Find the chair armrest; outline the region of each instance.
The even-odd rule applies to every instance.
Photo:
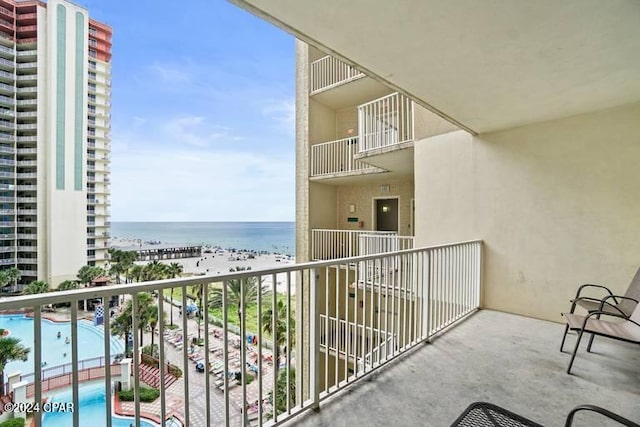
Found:
[[[637,322],[631,319],[625,315],[612,313],[601,311],[594,311],[585,316],[583,324],[583,330],[585,327],[587,322],[590,318],[597,315],[599,320],[600,316],[607,316],[612,317],[619,318],[632,323],[640,327],[640,323]]]
[[[596,298],[592,297],[580,297],[573,300],[572,299],[572,304],[571,308],[570,313],[574,313],[574,312],[576,305],[578,305],[580,301],[590,301],[598,303],[601,303],[598,310],[603,312],[603,308],[605,304],[609,306],[614,309],[616,309],[616,306],[608,302],[603,303],[604,299],[608,299],[612,296],[608,296],[603,299]],[[620,311],[619,308],[618,311]]]
[[[616,300],[616,305],[620,304],[617,300],[618,297],[621,300],[629,300],[634,302],[638,305],[639,301],[633,298],[628,297],[624,296],[618,296],[610,295],[603,298],[599,308],[600,311],[602,311],[605,304],[606,304],[614,308],[619,312],[627,317],[629,317],[616,306],[612,305],[611,303],[607,302],[607,300],[613,298],[615,302]]]
[[[632,421],[625,418],[606,409],[597,406],[591,405],[580,405],[571,410],[566,419],[565,427],[570,427],[573,423],[573,419],[576,413],[580,411],[590,411],[598,413],[602,415],[619,423],[628,427],[640,427],[639,425]]]
[[[612,291],[608,288],[602,285],[592,284],[582,284],[578,289],[575,298],[579,298],[581,293],[583,289],[590,287],[592,287],[606,290],[607,291],[609,295],[613,295]]]

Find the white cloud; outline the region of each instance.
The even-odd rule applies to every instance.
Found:
[[[114,221],[136,220],[157,221],[222,221],[227,220],[250,221],[288,221],[293,219],[295,210],[294,193],[294,165],[292,160],[248,152],[195,152],[182,149],[158,151],[150,150],[125,151],[113,156],[112,197]]]
[[[228,127],[208,123],[204,117],[195,115],[183,115],[167,121],[162,127],[164,137],[173,143],[185,144],[189,146],[203,148],[208,147],[218,140],[235,140],[240,137],[232,135],[232,129]]]
[[[265,101],[262,110],[262,114],[275,122],[278,129],[286,134],[293,135],[295,128],[295,101],[292,99],[276,100],[269,100]]]
[[[186,83],[191,81],[192,79],[191,73],[184,68],[174,64],[162,64],[157,62],[149,66],[150,71],[163,83]]]

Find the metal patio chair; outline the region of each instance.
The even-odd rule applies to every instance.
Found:
[[[594,284],[585,284],[579,287],[575,297],[572,301],[570,313],[574,313],[577,306],[581,307],[590,313],[596,311],[602,311],[610,313],[619,314],[629,317],[637,305],[640,301],[640,267],[637,271],[623,296],[617,296],[606,286]],[[583,291],[594,288],[605,291],[604,298],[598,298],[590,296],[582,296]],[[591,335],[587,351],[590,352],[593,343],[594,335]],[[568,330],[568,324],[564,334],[565,338]],[[564,344],[564,338],[561,347],[561,351]]]
[[[630,283],[626,291],[623,296],[627,299],[620,300],[620,297],[614,295],[610,289],[603,285],[591,284],[585,284],[579,287],[575,297],[572,301],[573,305],[579,306],[590,312],[598,310],[622,314],[629,317],[635,308],[636,304],[640,301],[640,267]],[[600,308],[602,298],[596,298],[588,296],[581,296],[582,292],[590,288],[596,288],[607,292],[605,296],[608,299],[604,307]],[[574,307],[572,306],[572,313]]]
[[[628,342],[636,344],[640,344],[640,304],[637,304],[634,310],[629,317],[619,313],[613,313],[602,310],[597,310],[585,315],[578,315],[574,313],[562,313],[567,323],[561,345],[561,353],[569,329],[574,330],[578,332],[578,336],[568,368],[566,373],[570,373],[582,337],[585,332],[591,334]],[[606,299],[612,297],[607,297],[601,301],[601,308],[604,308],[606,304]],[[602,316],[617,319],[616,321],[606,320],[601,319]]]

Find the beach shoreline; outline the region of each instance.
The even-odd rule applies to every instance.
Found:
[[[257,251],[249,249],[222,248],[214,246],[203,246],[203,251],[201,257],[180,258],[158,261],[164,264],[178,263],[182,266],[184,275],[218,275],[227,274],[238,268],[242,269],[257,270],[274,268],[294,264],[296,259],[291,256],[265,251]],[[115,249],[126,250],[138,250],[140,239],[126,239],[114,237],[110,241],[110,246]],[[288,293],[287,273],[276,274],[276,289],[278,293]],[[161,242],[154,241],[153,243],[147,242],[142,242],[147,247],[171,247],[192,246],[194,245],[166,245]],[[272,275],[263,277],[263,285],[273,290]],[[291,295],[295,294],[295,275],[290,275],[290,281]],[[144,265],[150,261],[136,261],[136,264]]]

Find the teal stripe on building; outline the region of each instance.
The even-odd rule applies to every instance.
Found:
[[[66,101],[65,96],[66,86],[65,82],[66,78],[66,7],[62,5],[57,5],[57,11],[56,58],[56,189],[64,191],[65,185],[65,116]]]
[[[79,191],[83,191],[83,176],[84,172],[83,165],[83,156],[84,152],[83,147],[83,131],[85,127],[85,115],[84,110],[86,103],[84,96],[84,92],[85,86],[84,81],[85,49],[85,17],[81,12],[76,12],[76,39],[75,54],[76,58],[75,65],[75,118],[74,141],[74,190]]]

